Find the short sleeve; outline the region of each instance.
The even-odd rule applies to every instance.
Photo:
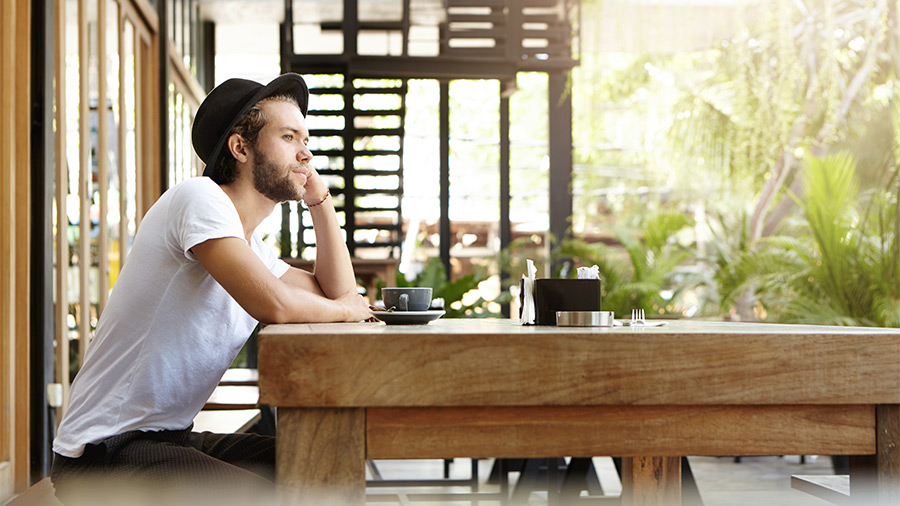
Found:
[[[168,235],[189,260],[195,260],[191,248],[208,240],[229,237],[244,239],[243,230],[240,218],[231,200],[218,185],[209,178],[202,177],[186,181],[172,189],[178,192],[172,199],[169,208],[169,223],[171,228]]]

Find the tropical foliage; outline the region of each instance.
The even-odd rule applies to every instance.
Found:
[[[749,177],[755,194],[748,225],[750,243],[774,232],[794,204],[787,191],[802,194],[804,175],[797,160],[808,154],[822,156],[838,143],[850,144],[868,134],[864,124],[889,109],[887,99],[896,79],[892,51],[896,43],[896,3],[885,0],[824,0],[813,2],[789,2],[766,0],[758,3],[759,20],[724,43],[703,80],[686,80],[678,87],[682,92],[679,120],[673,123],[670,140],[683,165],[689,169],[701,161],[719,168],[729,177]]]
[[[897,200],[900,189],[896,168],[900,153],[891,135],[900,128],[890,117],[900,100],[900,16],[896,0],[761,0],[737,4],[752,10],[741,26],[719,44],[692,52],[602,53],[602,44],[586,45],[572,79],[574,127],[573,231],[604,243],[569,240],[551,253],[546,235],[517,240],[499,259],[512,284],[525,272],[524,258],[535,258],[541,276],[574,276],[574,267],[598,264],[604,278],[605,306],[626,314],[631,307],[669,311],[680,292],[693,298],[702,289],[708,302],[706,315],[736,312],[744,317],[775,320],[887,325],[897,324],[900,259]],[[530,167],[512,181],[542,189],[547,171]],[[447,284],[434,258],[414,284]],[[462,285],[447,297],[464,314],[491,314],[473,305],[462,305]],[[523,138],[545,133],[543,109],[535,111]],[[540,88],[534,83],[521,83],[513,102]],[[604,1],[585,2],[585,21],[604,6]],[[680,209],[687,215],[660,221],[665,209]],[[525,153],[530,161],[541,158],[535,152],[512,149],[513,160]],[[519,199],[512,202],[530,210],[544,203]],[[485,278],[474,275],[463,284],[472,288]],[[694,223],[692,235],[677,231]],[[841,151],[849,153],[826,158],[826,154]]]
[[[624,256],[621,248],[613,248],[600,243],[591,244],[575,239],[565,240],[551,256],[551,260],[558,266],[558,274],[565,274],[561,277],[577,277],[577,267],[598,265],[603,287],[603,310],[613,311],[618,315],[630,314],[631,308],[643,308],[651,314],[662,314],[670,312],[669,301],[682,287],[673,282],[678,266],[691,256],[690,251],[675,240],[675,234],[693,223],[681,213],[658,213],[644,221],[637,234],[624,227],[617,228],[616,237],[624,248]],[[663,299],[662,293],[668,293],[669,297]]]
[[[769,318],[785,322],[841,325],[900,326],[900,245],[897,240],[900,229],[897,201],[897,175],[895,171],[889,186],[893,191],[881,190],[860,196],[855,159],[846,152],[822,158],[808,157],[803,173],[807,186],[806,193],[797,199],[805,220],[791,234],[765,238],[758,247],[742,255],[723,282],[723,294],[726,301],[731,300],[746,287],[754,287]]]
[[[697,260],[709,268],[690,283],[703,283],[710,301],[721,303],[720,313],[734,311],[746,318],[758,317],[761,304],[769,318],[792,318],[785,309],[790,296],[776,304],[774,287],[786,287],[773,279],[742,272],[751,256],[769,254],[772,262],[788,262],[791,257],[774,250],[768,236],[815,238],[805,208],[797,209],[797,203],[806,202],[805,191],[812,191],[803,162],[809,155],[821,157],[838,150],[848,150],[856,161],[858,226],[867,223],[866,238],[878,236],[873,227],[879,215],[885,229],[890,229],[887,219],[897,193],[895,178],[887,193],[881,190],[898,155],[891,152],[891,108],[897,103],[900,39],[897,1],[890,0],[761,0],[747,4],[754,14],[741,17],[747,22],[717,46],[691,53],[630,55],[596,55],[608,64],[618,58],[625,61],[612,72],[594,64],[587,57],[575,74],[591,80],[590,102],[580,109],[594,116],[603,111],[648,108],[646,133],[664,126],[666,137],[637,137],[632,146],[650,146],[639,159],[632,150],[593,149],[587,139],[578,143],[575,160],[595,169],[577,177],[580,185],[605,187],[601,204],[584,199],[591,207],[580,212],[596,222],[604,209],[611,210],[618,223],[655,210],[664,201],[688,210],[699,220]],[[609,139],[624,129],[621,122],[606,121],[608,128],[588,117],[590,138]],[[602,177],[612,167],[621,168],[615,179]],[[799,210],[804,216],[799,223],[791,217]],[[876,318],[855,317],[857,321],[884,321]],[[835,275],[844,275],[848,270],[836,267]],[[658,98],[665,95],[673,97],[667,102]],[[835,261],[825,256],[823,263]],[[883,301],[874,305],[891,306]]]

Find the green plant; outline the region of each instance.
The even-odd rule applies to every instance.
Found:
[[[502,317],[502,314],[491,311],[487,306],[487,302],[495,302],[499,303],[508,302],[509,298],[508,294],[502,294],[497,300],[489,301],[480,296],[472,304],[463,304],[463,296],[472,290],[477,289],[478,285],[490,277],[480,271],[463,276],[457,280],[451,281],[447,280],[445,268],[440,258],[432,257],[425,265],[423,269],[411,282],[398,270],[396,273],[395,287],[431,287],[433,291],[433,298],[440,298],[444,300],[445,318],[473,318]],[[385,283],[379,279],[375,282],[379,294]]]
[[[795,197],[805,220],[794,234],[764,238],[757,247],[745,253],[735,263],[729,279],[724,284],[723,300],[730,301],[743,290],[753,287],[770,320],[794,323],[877,326],[900,326],[900,250],[897,243],[900,224],[896,193],[881,189],[861,197],[856,172],[856,160],[845,152],[823,158],[808,157],[803,168],[807,189],[802,197]],[[897,175],[895,171],[888,188],[897,187]]]
[[[723,189],[733,199],[753,198],[753,209],[747,222],[750,243],[775,233],[794,207],[790,194],[801,195],[805,184],[803,171],[799,170],[804,152],[822,156],[838,145],[865,154],[867,138],[880,134],[872,128],[873,118],[882,118],[886,112],[885,90],[896,87],[895,73],[882,71],[894,66],[896,30],[891,20],[897,18],[896,2],[883,1],[825,0],[818,2],[790,2],[763,0],[753,21],[710,54],[715,56],[703,79],[683,79],[675,82],[683,94],[678,108],[678,117],[670,129],[670,146],[674,150],[673,164],[696,174],[698,165],[729,176]],[[689,179],[708,187],[709,183],[703,178]]]
[[[603,284],[603,308],[614,312],[618,315],[630,314],[631,308],[644,308],[650,313],[666,312],[667,302],[660,293],[667,289],[672,289],[676,292],[682,288],[672,282],[677,267],[690,256],[688,250],[678,245],[674,239],[676,233],[691,224],[691,220],[682,214],[674,213],[659,213],[645,220],[641,226],[638,235],[624,228],[618,228],[615,235],[624,248],[624,253],[617,249],[601,244],[590,244],[578,239],[564,240],[552,256],[562,267],[568,278],[577,276],[575,266],[598,266]]]

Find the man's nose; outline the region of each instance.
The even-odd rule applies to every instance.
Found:
[[[301,144],[301,146],[297,153],[297,157],[298,161],[303,162],[309,162],[313,158],[313,154],[311,152],[305,144]]]

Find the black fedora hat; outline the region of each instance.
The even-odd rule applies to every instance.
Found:
[[[252,80],[233,78],[225,81],[210,92],[197,110],[192,128],[192,144],[199,157],[206,165],[203,175],[216,179],[214,172],[217,162],[223,151],[227,138],[240,117],[261,100],[276,95],[286,94],[295,97],[304,117],[307,115],[309,94],[307,85],[299,74],[289,73],[277,77],[265,86]]]

